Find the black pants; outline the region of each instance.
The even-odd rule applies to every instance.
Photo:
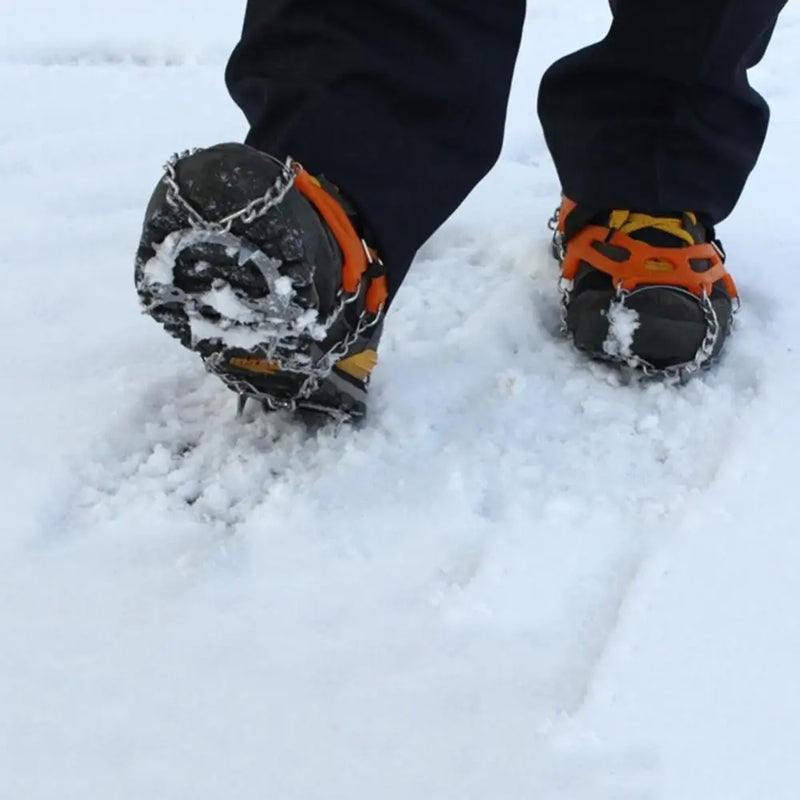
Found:
[[[281,157],[290,155],[342,186],[366,218],[388,267],[392,293],[398,288],[419,246],[442,224],[495,162],[501,148],[507,101],[525,13],[525,0],[248,0],[243,36],[230,61],[226,76],[231,94],[244,111],[252,128],[247,143]],[[653,213],[692,209],[718,222],[732,210],[761,149],[770,113],[764,101],[749,85],[746,70],[762,58],[784,0],[614,0],[614,21],[605,40],[556,62],[543,77],[538,111],[565,193],[586,206],[635,208]]]

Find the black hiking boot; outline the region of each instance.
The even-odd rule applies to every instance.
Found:
[[[147,208],[135,265],[135,284],[144,309],[181,343],[201,356],[207,368],[239,395],[241,409],[248,398],[255,398],[268,410],[307,410],[346,420],[364,415],[369,377],[375,364],[387,296],[385,273],[380,259],[364,240],[357,218],[335,187],[312,176],[290,159],[284,163],[243,144],[223,144],[173,157]]]
[[[565,327],[577,347],[593,357],[629,365],[649,375],[677,376],[684,379],[715,362],[731,330],[733,314],[739,302],[735,283],[725,269],[725,255],[712,230],[692,212],[659,216],[622,210],[591,212],[565,198],[554,221],[554,253],[561,264]]]

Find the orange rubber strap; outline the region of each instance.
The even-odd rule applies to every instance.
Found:
[[[365,300],[365,307],[367,311],[373,314],[377,314],[385,305],[388,299],[388,281],[386,273],[370,279],[370,283]],[[379,256],[377,252],[369,247],[369,254],[373,263],[379,263]]]
[[[570,213],[577,208],[577,203],[564,195],[562,195],[562,202],[560,208],[557,226],[557,231],[562,234],[565,234],[566,220]]]
[[[358,291],[363,276],[370,266],[363,243],[343,208],[333,196],[323,189],[319,182],[304,169],[298,167],[295,179],[295,186],[317,210],[332,232],[342,252],[343,257],[342,274],[342,287],[345,292],[352,294]],[[367,311],[374,314],[379,312],[387,300],[388,292],[386,276],[371,278],[365,302]]]
[[[737,298],[738,294],[734,281],[725,268],[722,256],[712,244],[704,243],[686,247],[653,247],[615,229],[609,238],[609,229],[598,226],[586,226],[570,240],[562,266],[562,276],[568,280],[574,280],[581,262],[586,262],[594,268],[611,276],[614,286],[630,292],[641,285],[662,285],[684,288],[700,298],[705,293],[710,295],[714,284],[721,280],[731,298]],[[604,255],[594,247],[594,243],[604,243],[627,250],[630,255],[625,261],[618,262]],[[691,261],[702,260],[710,263],[709,269],[700,273],[692,269]],[[660,262],[658,270],[647,267],[654,262]]]

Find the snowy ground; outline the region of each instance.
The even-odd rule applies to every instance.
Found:
[[[0,797],[30,800],[71,798],[433,800],[795,799],[800,795],[800,550],[795,455],[800,446],[800,419],[791,405],[800,389],[799,246],[795,240],[800,56],[795,45],[800,9],[790,8],[756,81],[774,105],[774,124],[763,158],[734,219],[722,230],[746,304],[735,340],[720,368],[682,389],[620,385],[614,373],[583,361],[558,335],[555,281],[544,225],[559,190],[531,109],[538,76],[552,59],[599,35],[608,20],[601,0],[532,3],[503,157],[499,166],[423,252],[392,313],[373,387],[373,416],[364,429],[310,433],[280,417],[235,419],[232,396],[136,308],[131,262],[143,208],[164,158],[175,149],[243,137],[243,121],[224,93],[221,66],[238,33],[242,2],[122,2],[30,0],[0,32],[0,226],[2,371],[6,378],[0,398]]]

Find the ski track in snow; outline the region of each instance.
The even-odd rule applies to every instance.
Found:
[[[613,800],[657,797],[660,757],[646,741],[598,741],[580,722],[608,688],[607,655],[619,660],[621,630],[661,549],[705,514],[721,467],[763,402],[764,350],[775,345],[774,302],[745,271],[739,282],[748,301],[722,366],[682,387],[632,381],[575,353],[559,333],[557,269],[549,258],[546,223],[559,189],[528,105],[543,65],[601,31],[606,8],[588,4],[585,20],[534,55],[524,46],[504,155],[495,171],[423,250],[390,315],[372,390],[372,413],[363,426],[310,429],[281,415],[264,416],[253,406],[237,421],[234,396],[135,308],[131,263],[141,215],[161,163],[171,150],[241,136],[241,121],[222,91],[220,67],[182,59],[186,50],[123,44],[85,45],[94,33],[30,48],[24,58],[0,41],[0,66],[15,113],[0,129],[0,174],[7,186],[0,255],[15,284],[0,299],[6,341],[25,341],[1,355],[15,388],[0,401],[6,432],[0,445],[10,532],[0,551],[11,566],[0,594],[0,622],[6,643],[0,657],[0,796],[35,798],[108,797],[367,798],[520,798]],[[769,221],[754,202],[759,234],[734,239],[743,260],[759,258],[768,246]],[[555,5],[528,12],[542,25],[563,20]],[[784,85],[767,69],[764,81],[779,97]]]

